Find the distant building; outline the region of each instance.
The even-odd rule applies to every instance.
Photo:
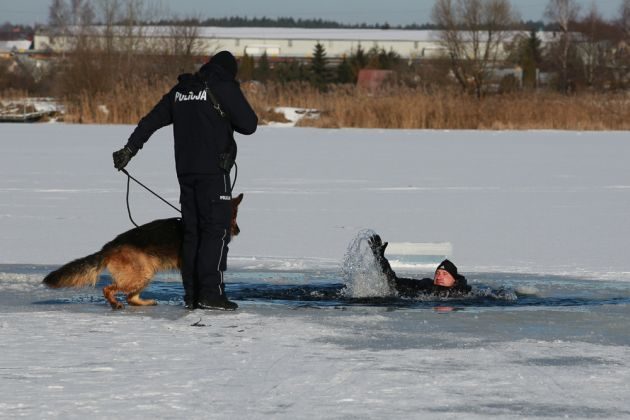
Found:
[[[388,52],[393,51],[405,59],[414,60],[439,57],[447,53],[439,39],[440,32],[433,30],[367,29],[330,29],[284,28],[222,27],[199,27],[182,31],[182,27],[154,26],[142,26],[140,27],[110,27],[109,43],[128,45],[132,43],[137,50],[147,52],[164,52],[164,45],[176,45],[178,39],[183,45],[188,41],[184,37],[191,37],[192,32],[196,31],[195,50],[198,55],[209,55],[220,50],[228,50],[238,57],[246,55],[257,57],[265,54],[272,59],[308,59],[312,57],[315,45],[319,43],[323,45],[329,59],[337,60],[350,55],[360,47],[365,51],[375,48]],[[34,36],[34,50],[47,52],[60,53],[71,51],[76,43],[76,36],[71,34],[51,36],[50,29],[39,29]],[[95,41],[103,44],[106,42],[105,27],[95,26],[80,29]],[[555,34],[551,32],[540,32],[538,36],[544,44],[554,39]],[[512,40],[517,36],[529,36],[529,32],[512,31],[509,36]]]
[[[368,90],[373,91],[377,90],[382,87],[384,83],[394,77],[394,72],[391,70],[363,69],[361,69],[358,74],[357,81],[357,87]]]
[[[22,53],[26,52],[31,49],[32,41],[28,40],[13,40],[9,41],[0,41],[0,57],[8,58],[15,53]]]
[[[405,59],[416,59],[438,57],[445,52],[439,41],[439,32],[430,30],[364,29],[331,29],[220,27],[199,27],[197,34],[197,50],[200,55],[209,55],[218,50],[228,50],[238,57],[245,54],[256,57],[265,54],[271,58],[287,58],[306,59],[312,56],[315,44],[322,43],[329,58],[338,59],[351,54],[360,47],[365,51],[375,48],[395,52]],[[177,30],[164,26],[138,27],[134,37],[141,38],[147,51],[155,51],[170,38],[176,37]],[[34,36],[34,48],[38,51],[66,52],[71,50],[74,44],[72,35],[59,35],[52,37],[47,30],[39,30]],[[104,37],[104,27],[89,28],[90,37],[97,40]],[[123,35],[128,29],[119,27],[115,29],[113,37],[122,41]]]

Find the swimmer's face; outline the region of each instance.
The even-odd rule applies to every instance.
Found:
[[[447,287],[453,287],[455,283],[455,278],[447,271],[442,269],[438,269],[435,273],[434,278],[434,285],[438,286]]]

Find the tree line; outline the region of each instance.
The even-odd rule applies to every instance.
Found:
[[[507,62],[520,65],[523,71],[523,86],[537,87],[539,71],[545,71],[554,75],[552,84],[564,93],[572,93],[579,85],[594,89],[626,89],[629,83],[630,55],[630,0],[620,0],[618,18],[611,21],[604,20],[594,1],[584,15],[577,0],[548,0],[544,16],[554,29],[551,39],[545,40],[544,47],[536,32],[532,31],[529,36],[514,37],[510,29],[519,16],[510,0],[436,0],[432,12],[432,21],[443,28],[439,33],[441,43],[446,51],[451,74],[463,90],[470,91],[479,97],[483,95],[496,69]]]
[[[356,84],[360,69],[378,69],[395,70],[401,73],[409,72],[409,65],[394,51],[387,51],[383,48],[373,47],[368,50],[363,49],[360,45],[348,55],[336,60],[329,59],[325,48],[321,43],[316,43],[313,49],[312,57],[308,60],[288,59],[270,59],[265,52],[260,58],[246,55],[241,58],[238,78],[243,81],[254,80],[265,83],[271,81],[283,84],[295,82],[307,82],[321,90],[326,90],[330,84]]]
[[[513,29],[522,24],[517,10],[510,0],[435,0],[431,15],[431,28],[440,28],[440,43],[444,53],[440,58],[414,60],[403,59],[395,52],[375,47],[365,51],[360,46],[340,59],[330,60],[323,45],[317,43],[309,60],[298,60],[245,56],[241,58],[239,77],[243,80],[284,83],[305,82],[323,91],[336,84],[355,84],[361,69],[382,69],[394,71],[390,83],[433,91],[452,86],[479,97],[489,93],[539,88],[541,83],[568,94],[583,89],[598,91],[627,89],[630,84],[630,0],[619,0],[619,15],[612,19],[604,19],[594,3],[589,9],[582,10],[577,0],[549,0],[545,12],[546,26],[554,32],[541,34],[533,27],[514,38]],[[67,34],[72,27],[77,40],[74,50],[62,58],[46,82],[63,93],[87,90],[111,90],[115,86],[135,78],[150,80],[173,79],[178,73],[195,70],[202,58],[199,49],[198,26],[184,19],[157,19],[158,13],[141,0],[52,0],[49,9],[49,29],[53,36]],[[168,25],[170,33],[152,52],[142,48],[146,22],[181,23],[177,25]],[[288,25],[305,21],[288,18],[268,19],[224,18],[228,22],[282,22]],[[0,88],[19,85],[0,64]],[[102,31],[97,42],[88,34],[95,22],[99,22]],[[516,66],[522,70],[519,77],[511,73],[500,77],[500,70]],[[314,19],[310,21],[328,25],[335,22]]]

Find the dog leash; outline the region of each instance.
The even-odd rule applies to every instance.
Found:
[[[145,185],[129,174],[130,173],[124,168],[120,170],[127,175],[126,199],[126,203],[129,217],[130,220],[134,226],[139,227],[132,218],[129,201],[130,185],[130,180],[134,181],[141,186],[158,198],[175,210],[181,214],[181,210],[174,206],[169,202],[149,188]]]
[[[130,180],[132,180],[144,188],[162,201],[181,214],[181,210],[176,207],[135,178],[129,174],[130,173],[124,168],[120,170],[127,176],[126,197],[126,204],[129,218],[132,223],[135,227],[140,227],[133,219],[131,213],[129,201],[130,189]],[[235,161],[234,165],[235,169],[235,176],[231,187],[231,191],[233,191],[236,181],[238,173],[238,168]]]
[[[234,162],[234,166],[235,174],[234,179],[232,183],[230,192],[232,192],[234,190],[234,186],[235,186],[238,174],[238,166],[235,160]]]

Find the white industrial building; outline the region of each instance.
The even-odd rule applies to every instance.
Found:
[[[349,55],[360,47],[366,51],[374,47],[388,51],[392,50],[404,58],[413,59],[437,57],[445,51],[438,41],[438,32],[429,30],[369,29],[332,29],[221,27],[198,27],[196,35],[196,52],[201,55],[209,55],[216,51],[227,50],[239,57],[245,54],[252,56],[260,56],[266,53],[269,57],[302,59],[311,57],[316,43],[322,43],[329,58],[339,58]],[[169,27],[140,27],[132,32],[134,37],[142,40],[142,48],[159,50],[160,46],[179,36],[177,30]],[[37,33],[34,38],[34,49],[40,51],[62,52],[72,50],[74,36],[55,36],[52,40],[45,30]],[[104,27],[93,27],[90,32],[95,39],[103,38]],[[123,39],[123,34],[129,34],[129,28],[117,28],[115,37]],[[543,43],[546,37],[542,33]]]
[[[436,54],[442,49],[437,40],[437,33],[433,31],[413,30],[346,29],[265,28],[213,28],[201,28],[200,37],[203,41],[206,48],[226,49],[239,56],[246,54],[252,56],[259,56],[265,53],[270,57],[305,58],[311,57],[316,43],[321,43],[324,47],[329,58],[338,58],[349,55],[360,47],[366,51],[374,47],[388,51],[392,50],[406,58],[417,58]]]

